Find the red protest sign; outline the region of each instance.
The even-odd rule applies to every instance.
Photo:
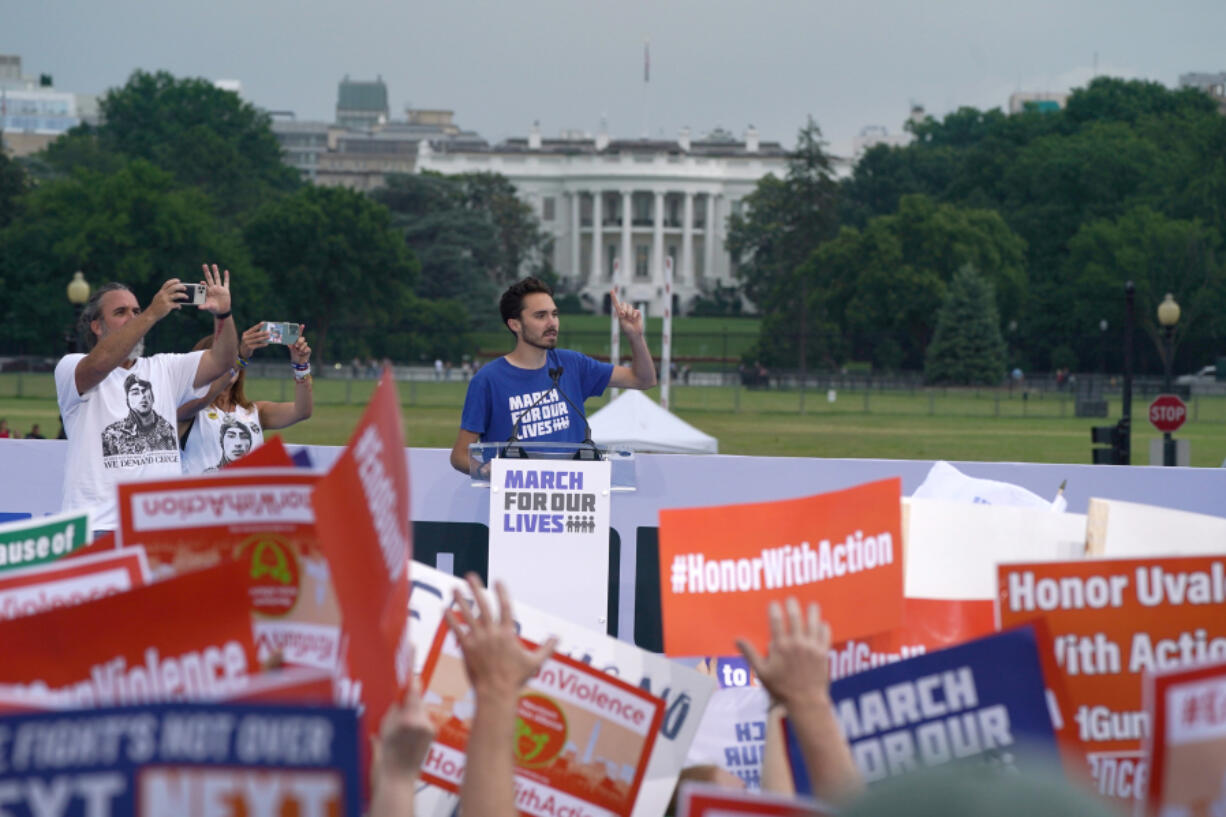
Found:
[[[530,815],[583,814],[631,817],[664,714],[664,701],[631,684],[556,652],[527,684],[518,701],[515,753],[515,787],[518,814]],[[436,729],[436,738],[422,767],[422,780],[452,792],[458,792],[466,761],[465,753],[472,723],[473,694],[457,642],[445,622],[440,625],[422,673],[426,709]],[[531,650],[538,645],[520,639]]]
[[[903,622],[899,627],[860,639],[850,639],[832,646],[830,652],[832,681],[858,672],[948,647],[991,634],[996,631],[993,601],[904,598]]]
[[[1142,742],[1149,733],[1150,721],[1142,706],[1141,680],[1144,672],[1167,671],[1204,661],[1226,659],[1226,620],[1220,612],[1226,601],[1226,557],[1172,557],[1162,558],[1009,564],[998,567],[998,619],[1003,628],[1041,616],[1051,635],[1055,662],[1069,704],[1053,716],[1084,745],[1100,793],[1117,797],[1136,797],[1146,775],[1141,756]]]
[[[348,445],[326,476],[320,479],[313,495],[316,526],[339,602],[349,675],[362,685],[357,696],[365,708],[367,731],[376,735],[381,718],[406,687],[411,667],[407,625],[408,563],[411,556],[408,473],[398,397],[390,369],[386,370]]]
[[[192,477],[121,484],[119,490],[120,541],[144,546],[154,577],[171,576],[234,559],[246,565],[256,641],[263,661],[277,654],[287,663],[334,669],[338,658],[340,611],[316,530],[311,494],[319,476],[298,468],[238,469]]]
[[[1181,398],[1173,394],[1162,394],[1155,398],[1149,406],[1149,418],[1152,425],[1160,432],[1169,433],[1176,431],[1183,425],[1187,417],[1187,407]]]
[[[1217,663],[1190,669],[1146,676],[1147,713],[1152,717],[1153,728],[1146,752],[1150,765],[1147,812],[1152,815],[1215,813],[1212,803],[1223,803],[1223,783],[1226,779],[1226,663]]]
[[[0,688],[11,684],[17,694],[35,692],[58,705],[107,706],[165,701],[218,699],[241,691],[258,668],[242,564],[230,563],[72,607],[57,608],[36,615],[0,623],[0,639],[5,657],[0,663]]]
[[[899,479],[889,479],[835,492],[783,501],[661,511],[659,532],[661,604],[665,651],[669,655],[725,655],[735,636],[747,637],[763,650],[768,639],[766,608],[769,601],[795,596],[802,602],[817,601],[836,638],[843,640],[884,632],[901,624],[903,609],[903,570]]]
[[[7,620],[96,600],[127,591],[145,584],[149,581],[149,571],[143,550],[139,548],[124,548],[86,556],[58,560],[49,564],[0,573],[0,620]]]

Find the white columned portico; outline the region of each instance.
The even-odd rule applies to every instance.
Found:
[[[577,191],[571,191],[570,196],[570,260],[572,273],[576,282],[583,283],[581,272],[581,215],[580,200],[581,194]]]
[[[704,251],[703,274],[705,280],[715,280],[715,252],[716,248],[715,239],[716,226],[715,215],[715,196],[712,192],[706,195],[706,208],[704,230]]]
[[[621,194],[622,220],[621,226],[620,279],[614,283],[622,287],[626,286],[632,279],[633,273],[633,252],[632,229],[633,214],[632,203],[633,191],[623,190]]]
[[[653,235],[651,251],[651,259],[650,278],[652,283],[658,285],[662,284],[664,276],[663,263],[664,252],[663,239],[664,208],[664,193],[660,191],[654,191],[653,204]]]
[[[592,192],[593,205],[592,210],[592,235],[591,258],[591,281],[599,284],[602,280],[601,267],[602,255],[601,251],[602,237],[602,223],[603,219],[602,210],[602,192],[598,189]]]
[[[680,273],[676,278],[690,286],[694,283],[693,266],[693,230],[694,208],[694,192],[686,191],[684,197],[682,243],[682,249],[680,261]]]

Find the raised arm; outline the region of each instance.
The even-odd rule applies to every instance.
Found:
[[[203,355],[198,366],[193,387],[198,388],[217,379],[234,367],[238,352],[238,339],[231,313],[230,274],[228,270],[221,272],[215,264],[210,268],[206,263],[203,267],[206,288],[206,298],[199,309],[212,313],[215,319],[213,344]]]
[[[841,802],[860,792],[864,784],[852,758],[849,745],[840,728],[829,692],[829,662],[830,628],[821,618],[818,605],[812,602],[803,621],[799,602],[794,598],[788,598],[786,615],[778,602],[770,602],[768,613],[771,637],[767,657],[763,658],[751,643],[739,638],[736,644],[773,699],[782,703],[801,748],[815,795],[833,803]]]
[[[516,713],[519,693],[524,685],[539,669],[557,644],[554,637],[533,651],[526,650],[516,634],[510,597],[501,582],[494,583],[500,613],[495,617],[486,599],[481,581],[474,573],[467,578],[480,615],[476,619],[466,609],[457,590],[455,606],[445,612],[449,626],[453,629],[464,657],[465,669],[476,696],[476,708],[466,750],[467,759],[460,790],[460,814],[484,817],[512,817],[516,814],[513,775]]]
[[[295,383],[294,402],[258,402],[260,421],[264,429],[279,429],[287,427],[310,417],[313,411],[313,383],[310,373],[309,365],[311,350],[304,337],[301,333],[296,343],[289,347]]]
[[[373,759],[373,793],[369,817],[413,817],[414,799],[422,765],[435,734],[422,700],[419,677],[414,675],[404,703],[390,707],[381,724],[380,740],[376,746]]]
[[[137,314],[116,330],[104,334],[90,352],[78,363],[74,373],[75,383],[78,394],[82,395],[100,383],[117,367],[124,363],[137,345],[154,325],[172,311],[181,308],[181,300],[186,288],[176,277],[166,281],[151,302],[147,310],[142,311],[134,299],[125,300],[112,307],[118,313],[129,310]],[[105,322],[109,316],[100,316],[99,320]]]
[[[656,384],[656,371],[645,338],[645,321],[640,310],[636,309],[631,305],[620,301],[614,288],[611,292],[611,307],[617,315],[621,332],[629,340],[632,351],[632,361],[630,367],[615,365],[608,386],[618,388],[647,389]]]

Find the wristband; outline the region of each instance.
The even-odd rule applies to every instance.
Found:
[[[247,368],[250,361],[244,358],[241,354],[237,356],[237,365],[242,368]]]
[[[219,313],[214,316],[217,321],[223,321],[231,316],[233,310],[229,310],[223,313]]]
[[[298,381],[302,381],[310,375],[310,364],[291,364],[294,379]]]

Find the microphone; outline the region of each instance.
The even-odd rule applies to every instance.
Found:
[[[559,390],[558,381],[563,370],[559,367],[554,369],[550,369],[548,373],[551,379],[551,384],[550,388],[542,392],[532,404],[522,411],[513,426],[511,434],[507,441],[508,445],[504,448],[503,457],[525,459],[529,456],[522,446],[512,445],[518,441],[518,435],[524,419],[530,414],[531,410],[541,403],[552,391]]]
[[[576,449],[573,459],[578,460],[599,460],[603,458],[599,450],[592,439],[590,425],[582,408],[574,403],[557,382],[564,370],[560,366],[550,372],[556,372],[557,376],[554,380],[555,387],[564,400],[573,408],[584,421],[585,430],[584,439],[581,444],[589,447]]]

